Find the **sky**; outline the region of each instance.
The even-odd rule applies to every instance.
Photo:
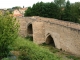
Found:
[[[43,2],[53,2],[55,0],[0,0],[0,9],[3,8],[11,8],[15,6],[19,6],[24,7],[22,6],[27,7],[31,6],[35,3],[40,2],[42,1]],[[77,2],[80,2],[80,0],[68,0],[72,3]]]

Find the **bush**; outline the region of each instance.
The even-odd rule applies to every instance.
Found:
[[[1,60],[11,60],[8,58],[4,58]]]
[[[7,56],[10,50],[9,47],[10,44],[17,38],[18,34],[18,25],[16,21],[16,19],[11,16],[9,16],[11,15],[7,13],[4,15],[0,15],[0,59]]]

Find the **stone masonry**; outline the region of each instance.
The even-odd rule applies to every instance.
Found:
[[[71,22],[68,22],[55,19],[50,18],[46,18],[37,16],[32,16],[34,17],[18,17],[17,19],[19,20],[20,26],[19,34],[24,37],[29,36],[33,36],[33,42],[37,44],[48,43],[49,43],[49,40],[53,39],[54,43],[56,48],[63,50],[67,52],[69,52],[73,54],[80,55],[80,24],[75,23]],[[29,33],[31,31],[34,33]]]

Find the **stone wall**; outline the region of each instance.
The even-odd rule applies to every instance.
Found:
[[[48,24],[50,23],[46,24],[45,25],[45,30],[46,28],[45,33],[45,37],[47,34],[51,34],[52,38],[53,37],[56,47],[56,48],[61,49],[65,51],[70,52],[75,54],[79,54],[80,56],[80,31],[76,29],[66,27],[54,24]],[[46,36],[45,39],[46,41]]]
[[[32,17],[20,17],[18,18],[20,23],[20,35],[25,37],[28,36],[28,32],[27,32],[29,24],[32,24],[33,34],[33,42],[37,44],[45,43],[48,36],[51,35],[52,39],[53,38],[55,45],[56,48],[61,49],[65,51],[69,52],[73,54],[80,55],[80,24],[75,23],[71,22],[68,22],[55,19],[47,18],[40,17],[36,16]]]
[[[45,34],[44,23],[42,22],[38,22],[36,20],[33,24],[33,38],[35,43],[40,44],[44,42],[45,42]]]

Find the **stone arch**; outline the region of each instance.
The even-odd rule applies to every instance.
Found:
[[[52,38],[51,34],[48,33],[46,37],[46,44],[53,45],[51,46],[56,47],[55,44],[53,37]]]
[[[33,30],[32,23],[29,23],[27,27],[27,33],[29,34],[33,34]]]

